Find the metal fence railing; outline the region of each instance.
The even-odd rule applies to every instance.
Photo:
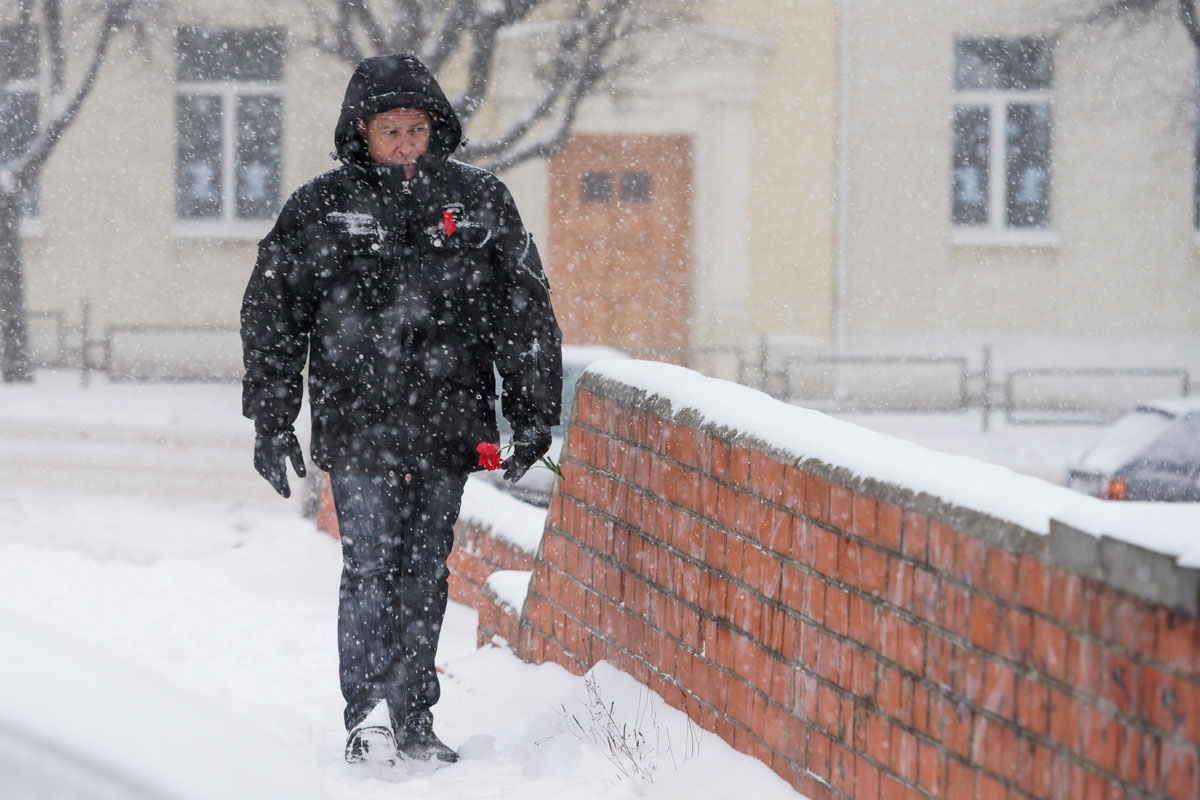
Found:
[[[1006,370],[1002,384],[1005,418],[1011,424],[1033,425],[1046,424],[1062,424],[1066,421],[1078,424],[1107,424],[1139,402],[1148,399],[1148,395],[1160,396],[1169,395],[1188,396],[1190,391],[1190,376],[1188,370],[1180,368],[1102,367],[1067,367],[1063,368],[1027,368]],[[1070,402],[1071,384],[1083,381],[1090,385],[1103,384],[1107,390],[1104,397],[1084,408]]]
[[[976,358],[960,353],[839,353],[810,349],[802,353],[763,336],[755,345],[661,346],[627,346],[620,348],[630,356],[668,361],[717,377],[757,388],[781,400],[835,413],[937,413],[978,411],[984,431],[998,411],[1010,425],[1097,424],[1110,422],[1140,402],[1161,396],[1188,396],[1192,383],[1187,366],[1096,366],[1028,364],[995,369],[991,347],[984,346]],[[93,371],[115,379],[152,380],[235,380],[242,374],[238,329],[224,326],[111,324],[92,336],[89,307],[85,300],[80,309],[81,325],[71,326],[62,310],[30,311],[31,351],[37,365],[60,368],[79,367],[84,385]]]

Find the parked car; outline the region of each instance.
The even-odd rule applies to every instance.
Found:
[[[568,345],[563,347],[563,365],[564,373],[561,423],[552,429],[553,439],[547,455],[557,464],[560,460],[570,414],[573,407],[578,380],[589,365],[596,361],[613,358],[622,359],[628,357],[620,351],[609,347]],[[556,475],[540,463],[532,468],[515,484],[505,481],[501,470],[481,473],[490,482],[521,499],[542,506],[548,507]],[[498,413],[498,420],[502,445],[511,440],[512,431],[507,421]],[[509,451],[504,451],[505,458]]]
[[[1185,502],[1200,502],[1200,398],[1174,398],[1141,405],[1116,423],[1093,443],[1068,470],[1067,487],[1098,497],[1114,500]]]

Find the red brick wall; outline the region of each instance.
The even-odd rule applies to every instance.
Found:
[[[685,425],[665,404],[590,374],[582,382],[563,463],[566,476],[554,497],[515,646],[531,661],[556,661],[578,674],[602,658],[631,674],[738,749],[758,757],[810,798],[1172,798],[1200,798],[1200,633],[1191,596],[1181,598],[1189,613],[1169,610],[1181,604],[1145,601],[1050,555],[1052,540],[932,498],[851,476],[828,466],[800,464],[730,430]]]
[[[508,542],[493,536],[486,527],[461,519],[455,527],[455,543],[448,561],[450,572],[450,595],[453,600],[478,608],[483,608],[486,604],[481,603],[481,593],[489,575],[499,570],[515,570],[528,571],[533,569],[533,555],[522,551]]]

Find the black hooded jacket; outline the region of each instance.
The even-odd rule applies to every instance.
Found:
[[[365,58],[350,79],[335,133],[336,153],[342,165],[311,180],[291,194],[271,232],[260,242],[257,261],[242,302],[241,325],[244,361],[243,412],[261,433],[290,430],[301,405],[303,368],[307,359],[312,425],[312,458],[324,470],[341,458],[409,470],[427,468],[474,469],[478,463],[477,444],[497,441],[494,366],[502,378],[502,411],[517,433],[558,423],[561,400],[561,338],[538,254],[506,187],[490,173],[448,158],[461,142],[461,124],[434,77],[411,55]],[[394,108],[426,109],[434,120],[429,147],[409,181],[402,169],[373,162],[353,121]]]

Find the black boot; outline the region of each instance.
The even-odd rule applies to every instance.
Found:
[[[421,726],[405,729],[404,737],[398,748],[401,755],[407,759],[419,761],[427,761],[434,759],[447,763],[456,763],[459,759],[458,754],[439,739],[430,726]]]
[[[348,763],[370,762],[375,763],[393,763],[397,755],[396,739],[390,724],[387,701],[381,701],[372,712],[349,732],[346,743],[345,758]]]
[[[363,762],[392,764],[396,758],[397,749],[393,733],[389,728],[374,726],[356,728],[348,735],[345,752],[345,758],[348,763],[358,763]]]

